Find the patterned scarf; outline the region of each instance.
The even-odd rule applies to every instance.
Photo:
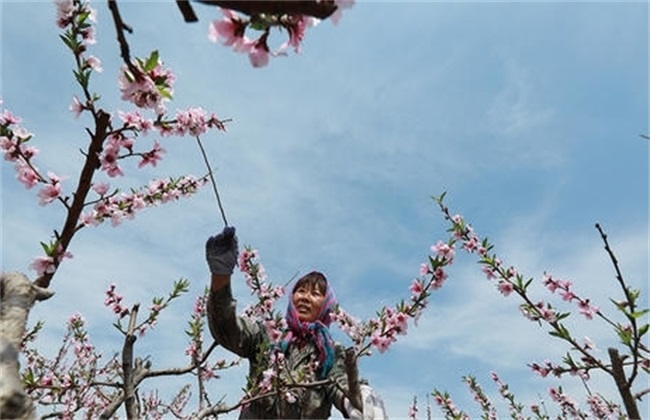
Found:
[[[295,284],[290,296],[287,311],[285,316],[288,326],[288,331],[284,339],[281,344],[283,351],[287,350],[289,344],[293,342],[299,342],[312,341],[318,349],[319,367],[318,374],[321,379],[325,378],[334,364],[335,354],[335,345],[329,330],[329,326],[331,322],[330,315],[337,303],[335,294],[327,281],[327,288],[322,308],[316,320],[312,322],[300,322],[298,313],[293,303],[292,297],[296,287]]]

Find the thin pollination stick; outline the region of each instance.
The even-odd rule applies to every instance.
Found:
[[[201,152],[204,162],[207,168],[209,177],[210,177],[212,188],[216,198],[218,207],[225,227],[229,226],[228,224],[225,213],[218,190],[216,182],[213,173],[212,168],[210,164],[206,153],[199,136],[196,136],[197,143]]]

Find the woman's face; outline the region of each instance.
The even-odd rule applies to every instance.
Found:
[[[301,322],[314,322],[320,313],[323,304],[325,299],[325,294],[317,287],[304,284],[297,287],[294,291],[292,297],[293,304],[298,314],[298,317]]]

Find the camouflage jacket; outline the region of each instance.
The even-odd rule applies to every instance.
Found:
[[[207,303],[209,328],[217,343],[228,350],[249,361],[248,390],[253,385],[258,384],[262,377],[262,373],[268,366],[268,356],[264,350],[269,345],[266,330],[262,324],[237,315],[236,310],[236,301],[233,297],[230,284],[216,292],[211,292]],[[341,389],[347,389],[347,378],[345,368],[345,351],[343,346],[337,343],[335,362],[327,377],[331,382],[323,386],[305,388],[301,387],[292,387],[290,391],[295,401],[291,403],[286,400],[275,397],[267,397],[253,402],[241,409],[240,419],[328,419],[333,405],[342,413],[346,413],[343,407],[344,393]],[[313,371],[307,367],[316,359],[316,348],[311,342],[301,346],[290,344],[285,353],[285,360],[288,373],[280,377],[286,383],[290,383],[298,378],[303,378],[301,382],[311,382],[308,377],[305,381],[305,374]]]

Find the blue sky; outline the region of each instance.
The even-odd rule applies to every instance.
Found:
[[[607,297],[619,295],[611,267],[594,226],[598,221],[608,233],[627,280],[642,291],[648,305],[648,142],[638,136],[648,131],[648,6],[646,2],[626,3],[359,2],[345,14],[337,27],[326,21],[307,33],[301,54],[272,60],[267,68],[252,69],[246,57],[207,41],[207,24],[221,13],[207,6],[194,6],[201,22],[186,25],[172,2],[120,2],[124,19],[136,29],[129,39],[133,55],[145,56],[155,48],[177,77],[171,111],[197,105],[231,119],[227,133],[204,137],[230,223],[236,226],[241,243],[257,247],[272,281],[281,283],[315,268],[327,273],[344,308],[363,319],[409,295],[408,287],[432,244],[445,237],[445,226],[430,197],[448,191],[448,204],[496,244],[499,255],[528,276],[540,279],[545,270],[569,279],[603,309],[611,310]],[[121,346],[109,310],[102,308],[105,287],[113,281],[130,302],[148,302],[152,295],[165,295],[176,278],[187,277],[192,290],[163,315],[158,328],[136,345],[140,354],[151,354],[161,366],[179,365],[186,344],[184,330],[195,296],[207,285],[208,271],[202,255],[205,239],[223,227],[210,189],[189,200],[146,211],[117,229],[108,225],[82,231],[71,245],[74,258],[61,267],[52,285],[57,295],[34,309],[30,320],[47,319],[41,345],[47,352],[61,336],[65,319],[77,311],[87,318],[95,344],[109,352]],[[360,371],[385,398],[391,418],[404,418],[414,394],[422,402],[433,388],[448,390],[463,409],[476,410],[460,378],[473,373],[497,401],[489,376],[495,370],[525,402],[537,401],[556,380],[533,377],[525,364],[563,355],[566,349],[519,315],[516,300],[501,297],[467,255],[458,257],[446,286],[434,295],[421,322],[386,353],[361,360]],[[52,2],[2,2],[2,46],[1,93],[5,106],[21,117],[41,152],[37,165],[69,177],[63,187],[71,190],[88,120],[75,120],[68,109],[73,93],[72,60],[57,36]],[[43,242],[61,225],[62,209],[38,206],[35,194],[15,182],[12,165],[2,165],[2,271],[25,271]],[[104,72],[93,75],[93,89],[101,94],[106,109],[130,109],[117,92],[118,49],[106,4],[96,3],[99,19],[93,55],[102,59]],[[205,173],[196,144],[190,139],[165,138],[166,158],[155,170],[133,171],[120,183],[126,187],[143,185],[156,176]],[[604,356],[613,333],[600,322],[578,322],[579,336],[590,335]],[[225,393],[233,403],[244,383],[244,369],[232,371],[212,385],[214,394]],[[240,275],[233,282],[242,307],[250,300]],[[610,394],[615,386],[594,377],[594,386]],[[569,380],[563,386],[579,397],[582,386]]]

